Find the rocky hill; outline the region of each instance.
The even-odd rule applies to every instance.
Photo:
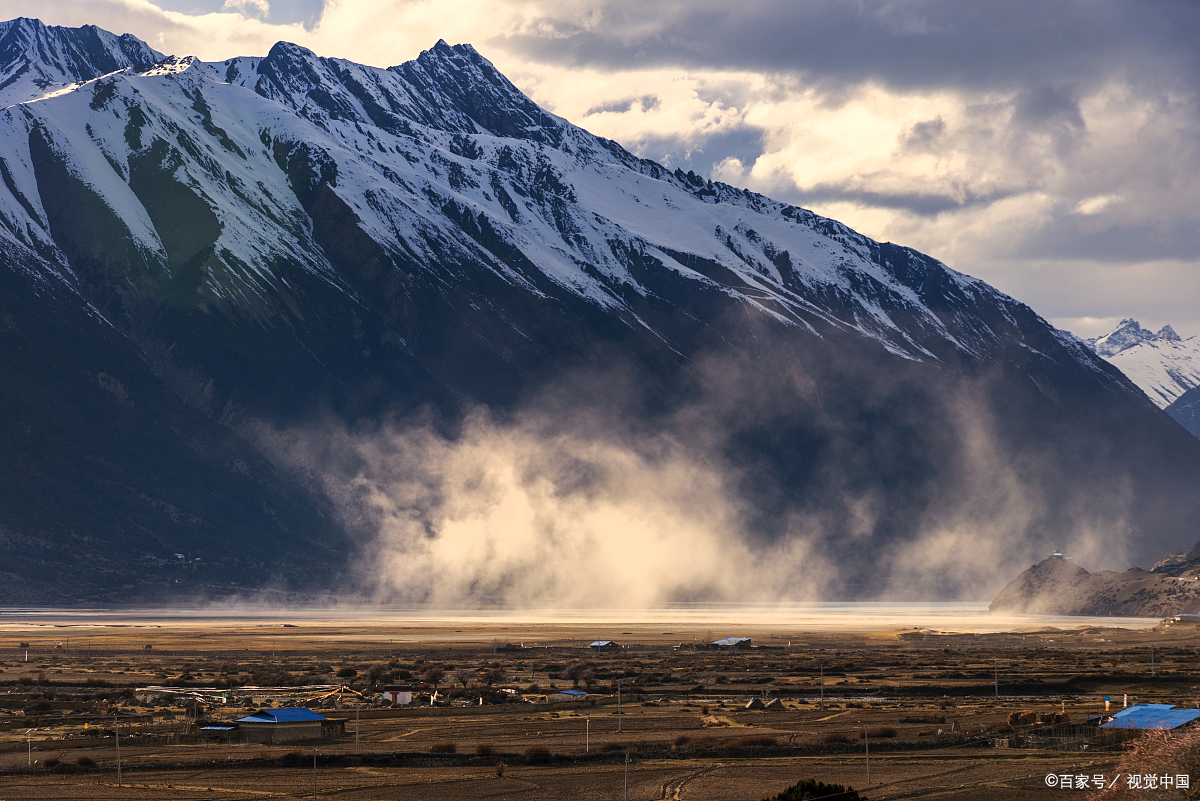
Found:
[[[1191,549],[1180,551],[1163,558],[1150,569],[1132,568],[1124,572],[1102,571],[1091,573],[1063,556],[1056,554],[1031,567],[1006,586],[989,605],[992,610],[1061,615],[1093,615],[1159,617],[1200,612],[1200,543]]]

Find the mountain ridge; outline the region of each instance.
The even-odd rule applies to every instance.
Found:
[[[1084,340],[1085,344],[1117,367],[1145,392],[1159,408],[1167,409],[1186,392],[1200,385],[1200,337],[1181,338],[1170,325],[1165,325],[1156,333],[1143,329],[1135,319],[1127,318],[1122,320],[1112,332],[1101,337]]]
[[[874,241],[806,210],[644,160],[538,108],[470,46],[439,43],[413,61],[384,70],[320,56],[284,42],[265,55],[212,63],[170,56],[93,76],[102,58],[62,61],[57,81],[34,87],[27,50],[5,62],[0,114],[0,234],[9,336],[18,347],[46,340],[24,333],[51,295],[120,338],[141,379],[89,366],[95,359],[61,338],[51,350],[100,402],[121,401],[100,371],[127,386],[158,384],[189,411],[193,444],[227,431],[253,452],[277,454],[256,432],[285,432],[329,416],[354,430],[428,409],[437,429],[452,438],[465,409],[480,404],[507,420],[571,376],[599,376],[560,404],[563,426],[600,408],[621,410],[637,430],[675,435],[698,461],[721,466],[749,507],[748,540],[787,538],[798,515],[823,522],[813,535],[814,549],[834,561],[848,536],[872,543],[866,562],[841,568],[833,589],[898,586],[903,558],[946,520],[996,517],[983,487],[998,465],[1012,472],[1035,511],[1011,525],[1013,544],[994,545],[992,556],[1022,559],[1051,531],[1085,531],[1099,520],[1120,549],[1172,546],[1198,510],[1158,502],[1200,475],[1200,445],[1172,441],[1174,424],[1117,370],[1015,299],[912,249]],[[312,575],[338,576],[323,542],[348,552],[374,540],[313,481],[300,497],[291,465],[274,456],[272,480],[291,506],[295,544],[270,546]],[[80,522],[97,503],[117,521],[131,504],[152,518],[163,502],[127,470],[121,477],[137,500],[114,504],[83,492],[71,513]],[[15,464],[47,479],[24,494],[54,494],[52,476],[65,465],[27,443]],[[11,553],[33,548],[38,535],[11,499],[0,511]],[[138,547],[159,552],[192,536],[173,523],[139,524]],[[44,375],[14,363],[11,373],[52,400]],[[227,466],[203,481],[238,485],[247,475]],[[10,399],[9,418],[23,420],[30,404]],[[82,37],[43,26],[34,37]],[[142,406],[126,391],[131,427]],[[620,392],[603,376],[630,375]],[[124,38],[97,38],[124,54]],[[705,419],[704,434],[680,420]],[[140,459],[163,459],[148,443]],[[1109,455],[1127,453],[1129,473]],[[994,570],[972,562],[970,576]],[[129,527],[110,521],[112,538]]]

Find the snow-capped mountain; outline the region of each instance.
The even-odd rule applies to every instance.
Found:
[[[552,387],[588,385],[565,404],[583,419],[591,406],[616,407],[649,432],[668,432],[686,413],[705,421],[705,445],[734,467],[753,530],[767,541],[798,519],[821,520],[821,546],[836,557],[852,539],[863,557],[847,570],[846,587],[878,584],[898,546],[918,540],[933,517],[955,516],[996,463],[1010,464],[1037,499],[1013,533],[1018,541],[1119,519],[1149,553],[1177,549],[1180,524],[1200,512],[1176,487],[1200,478],[1200,443],[1178,442],[1172,423],[1111,366],[1018,301],[913,249],[874,241],[812,212],[648,161],[540,109],[470,46],[439,43],[413,61],[386,70],[323,57],[282,42],[265,55],[212,63],[157,53],[132,37],[16,20],[0,25],[0,304],[1,414],[13,422],[0,498],[0,553],[23,574],[94,579],[94,564],[105,561],[114,585],[150,574],[127,565],[130,553],[199,552],[213,581],[265,571],[331,581],[346,535],[319,494],[298,489],[259,453],[251,433],[331,416],[356,427],[425,407],[447,425],[473,404],[512,415]],[[85,530],[93,545],[47,550],[40,542],[75,543]],[[589,375],[633,377],[623,381],[583,381]]]
[[[1159,408],[1166,409],[1186,391],[1200,385],[1200,337],[1182,339],[1168,324],[1155,333],[1142,328],[1135,319],[1123,319],[1110,334],[1097,338],[1085,340],[1086,344],[1119,369],[1144,391]]]

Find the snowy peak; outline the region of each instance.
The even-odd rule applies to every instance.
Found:
[[[1085,340],[1086,344],[1119,369],[1145,392],[1156,405],[1165,409],[1188,390],[1200,384],[1200,339],[1193,337],[1182,339],[1170,325],[1165,325],[1156,333],[1143,329],[1135,319],[1128,318],[1121,321],[1113,331],[1101,337]]]
[[[438,106],[450,101],[453,109],[476,124],[482,130],[500,136],[538,141],[545,144],[559,145],[562,135],[561,124],[529,99],[469,44],[450,46],[442,39],[434,47],[421,53],[416,60],[390,69],[403,76],[427,100]]]
[[[1127,318],[1122,320],[1112,332],[1103,336],[1086,340],[1085,343],[1101,356],[1110,358],[1125,350],[1144,342],[1165,341],[1182,341],[1170,325],[1165,325],[1156,333],[1143,329],[1135,319]]]
[[[384,70],[340,59],[322,57],[298,45],[282,41],[273,46],[265,58],[238,58],[225,61],[223,81],[249,88],[262,97],[273,100],[317,122],[322,119],[373,127],[398,135],[411,135],[411,123],[444,132],[470,135],[484,133],[556,146],[562,143],[564,123],[541,109],[502,75],[469,44],[451,46],[442,41],[420,54],[417,59]]]
[[[0,106],[32,100],[69,84],[89,81],[113,72],[130,68],[139,71],[148,69],[164,58],[142,41],[129,34],[118,36],[91,25],[78,28],[47,26],[37,20],[20,18],[0,24]]]

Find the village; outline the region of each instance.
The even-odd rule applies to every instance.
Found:
[[[775,631],[750,625],[735,633],[626,626],[604,639],[588,639],[569,627],[478,627],[282,624],[271,628],[139,627],[76,628],[68,640],[53,629],[22,629],[0,645],[0,798],[155,798],[169,787],[199,798],[303,797],[378,798],[560,797],[567,790],[583,798],[628,798],[728,798],[765,799],[806,778],[852,787],[871,799],[907,797],[919,787],[923,798],[1059,797],[1061,776],[1111,778],[1128,745],[1148,733],[1187,732],[1200,717],[1195,666],[1200,626],[1183,615],[1147,629],[1094,628],[977,633],[916,629],[861,633]],[[1185,790],[1194,778],[1182,768],[1171,776],[1171,788]]]

